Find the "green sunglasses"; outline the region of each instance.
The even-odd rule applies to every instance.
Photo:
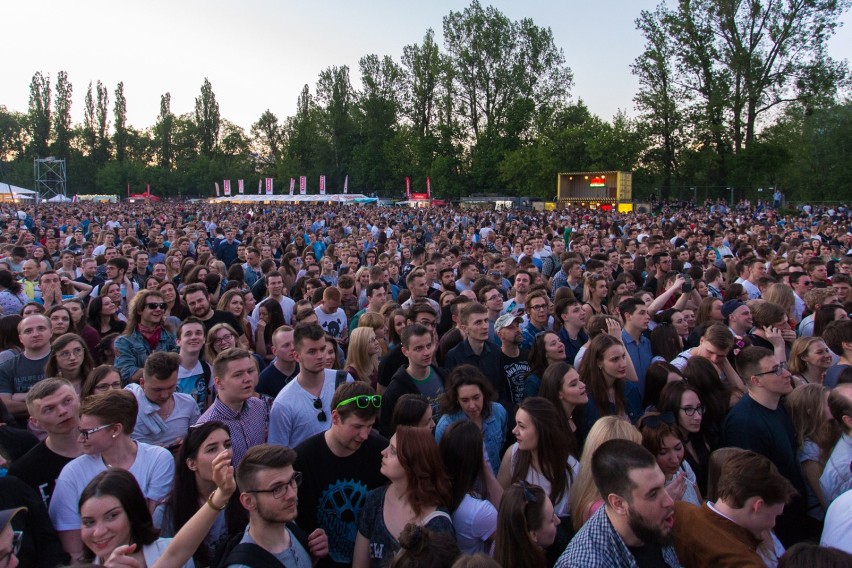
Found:
[[[365,409],[371,404],[377,408],[381,408],[382,396],[380,395],[360,395],[341,401],[334,409],[339,409],[340,407],[348,404],[354,402],[357,404],[358,408]]]

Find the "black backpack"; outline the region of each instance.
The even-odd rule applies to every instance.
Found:
[[[283,568],[283,564],[272,554],[258,545],[250,543],[240,543],[244,536],[244,532],[239,532],[229,539],[221,550],[217,551],[218,562],[212,565],[216,568],[225,568],[231,565],[237,564],[260,568]],[[293,522],[286,525],[289,530],[303,548],[309,552],[308,537],[306,533]]]

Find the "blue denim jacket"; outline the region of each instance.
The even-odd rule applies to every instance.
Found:
[[[138,369],[143,368],[146,359],[153,351],[178,352],[175,334],[164,327],[161,332],[160,340],[156,350],[152,350],[146,339],[136,329],[128,335],[123,335],[115,340],[115,350],[116,354],[115,365],[119,370],[122,381],[125,385],[130,382],[130,378]]]

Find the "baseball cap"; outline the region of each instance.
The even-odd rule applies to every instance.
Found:
[[[721,311],[722,315],[726,319],[740,307],[746,304],[738,300],[729,300],[723,304]]]
[[[27,511],[27,507],[19,507],[11,509],[0,510],[0,532],[6,529],[9,524],[14,516],[18,513],[22,511]]]
[[[501,328],[507,327],[515,323],[519,323],[523,322],[523,318],[512,314],[508,313],[498,317],[494,325],[495,333],[499,332]]]

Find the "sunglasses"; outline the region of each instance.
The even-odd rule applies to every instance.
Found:
[[[317,416],[317,421],[324,424],[327,420],[327,416],[323,409],[322,401],[319,397],[313,401],[313,407],[320,411]]]
[[[342,406],[355,402],[358,408],[365,409],[371,404],[376,408],[381,408],[382,399],[382,395],[359,395],[340,402],[334,409],[338,409]]]
[[[164,310],[167,308],[167,304],[164,302],[150,302],[145,304],[145,307],[150,310],[155,310],[157,309]]]

